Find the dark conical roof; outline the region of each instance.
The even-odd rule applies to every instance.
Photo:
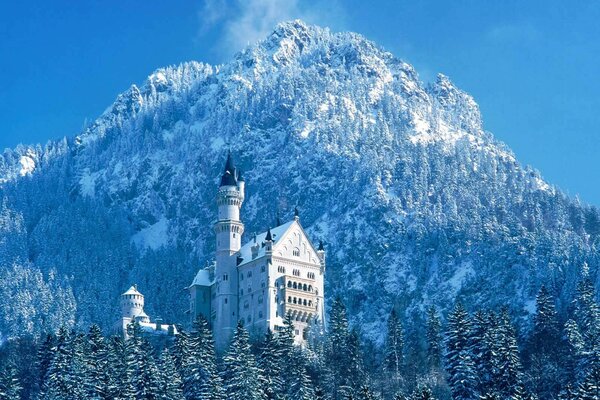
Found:
[[[266,241],[272,241],[272,237],[271,232],[269,227],[266,235],[265,240]]]
[[[225,167],[221,180],[220,187],[225,186],[237,186],[236,170],[231,152],[229,150],[226,162]]]
[[[320,251],[324,251],[324,245],[322,239],[319,243],[319,245],[318,250]]]

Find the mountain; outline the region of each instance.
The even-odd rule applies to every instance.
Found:
[[[99,118],[76,137],[5,151],[0,160],[0,179],[3,202],[0,221],[0,275],[5,274],[0,293],[18,297],[19,304],[0,294],[0,330],[6,337],[21,332],[38,333],[65,323],[86,325],[97,321],[107,330],[118,316],[117,297],[134,282],[146,296],[148,314],[185,324],[188,305],[185,290],[196,270],[214,255],[215,192],[227,148],[232,150],[246,178],[247,196],[242,212],[248,238],[274,224],[277,215],[288,220],[297,204],[303,225],[314,239],[325,241],[327,254],[327,297],[341,296],[364,335],[378,341],[391,306],[396,305],[404,314],[408,329],[418,330],[424,307],[434,303],[446,312],[458,298],[469,308],[507,305],[517,319],[534,312],[534,295],[544,282],[559,299],[561,313],[568,309],[575,282],[585,273],[599,281],[600,210],[570,198],[542,179],[537,171],[521,165],[511,151],[484,129],[477,102],[441,74],[433,84],[424,84],[412,67],[356,33],[336,33],[295,20],[278,25],[266,39],[241,51],[227,64],[216,66],[193,62],[156,70],[141,86],[131,85]],[[34,300],[38,286],[44,286],[54,311],[40,314]],[[25,273],[37,274],[40,284],[32,285]]]

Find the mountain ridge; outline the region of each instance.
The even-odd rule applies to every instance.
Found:
[[[412,67],[356,33],[340,33],[294,21],[280,24],[269,37],[235,55],[231,62],[218,67],[196,62],[158,69],[140,86],[133,85],[77,137],[5,152],[0,159],[1,190],[8,208],[24,217],[24,232],[0,228],[0,235],[26,237],[27,248],[5,253],[46,273],[56,268],[58,274],[66,276],[65,287],[72,288],[78,308],[73,318],[83,325],[99,321],[106,329],[117,315],[116,297],[133,280],[147,287],[149,311],[185,323],[186,298],[180,289],[190,282],[198,265],[213,257],[212,229],[214,194],[225,148],[232,148],[247,180],[248,196],[241,214],[249,233],[266,229],[277,213],[289,217],[297,204],[309,234],[328,243],[328,295],[342,295],[367,337],[380,341],[380,328],[392,305],[403,309],[410,329],[418,329],[419,313],[430,303],[445,309],[458,297],[474,306],[488,308],[508,303],[516,318],[531,313],[531,302],[541,282],[549,285],[565,307],[585,262],[587,272],[597,279],[600,220],[598,209],[572,200],[543,180],[537,171],[519,164],[511,151],[484,129],[479,109],[474,99],[441,74],[434,83],[424,85]],[[0,304],[0,331],[8,329],[2,323]]]

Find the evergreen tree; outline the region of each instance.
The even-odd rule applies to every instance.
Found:
[[[404,341],[401,322],[396,313],[395,309],[392,309],[387,324],[387,333],[385,347],[385,351],[384,368],[391,376],[398,387],[401,377],[401,373],[404,360],[403,351]]]
[[[19,379],[17,369],[12,361],[10,360],[0,367],[0,400],[15,400],[20,398],[23,387]]]
[[[357,332],[350,332],[346,313],[346,309],[340,298],[336,298],[332,304],[329,328],[329,332],[327,338],[325,354],[326,364],[326,387],[330,392],[330,397],[334,400],[342,399],[347,396],[354,394],[362,382],[362,362],[360,352],[360,345]]]
[[[87,349],[84,361],[84,391],[88,399],[104,399],[108,398],[106,391],[109,382],[107,358],[107,350],[105,340],[100,329],[97,325],[92,325],[88,331],[87,340]]]
[[[106,399],[125,400],[129,400],[135,398],[135,394],[133,388],[129,383],[130,381],[125,344],[122,338],[118,336],[112,336],[107,343],[107,363],[109,372],[107,375],[108,380],[106,384],[105,390]]]
[[[55,343],[52,349],[52,357],[50,361],[42,390],[42,398],[49,399],[55,399],[60,398],[69,399],[74,390],[69,369],[70,365],[71,354],[69,334],[66,328],[62,327],[59,331],[56,337]]]
[[[194,399],[199,398],[213,400],[218,400],[222,399],[224,394],[221,379],[217,370],[216,357],[213,338],[208,323],[204,317],[200,314],[194,323],[194,330],[187,335],[181,342],[184,346],[182,358],[182,364],[184,388],[184,394],[187,399]]]
[[[288,390],[288,394],[287,398],[291,400],[313,400],[315,396],[315,392],[311,381],[306,371],[305,358],[300,349],[297,349],[294,353],[291,358],[288,372],[290,377],[290,384]]]
[[[227,397],[228,400],[263,400],[265,396],[262,390],[260,380],[260,373],[253,355],[251,351],[248,334],[240,320],[234,334],[229,350],[223,359],[223,380]]]
[[[536,313],[534,317],[534,325],[528,348],[528,367],[527,379],[532,390],[543,398],[550,398],[558,392],[564,379],[565,372],[561,365],[561,360],[564,356],[564,344],[562,339],[553,297],[543,285],[536,296]]]
[[[159,360],[159,399],[164,400],[180,400],[184,399],[183,384],[181,377],[175,366],[174,359],[168,350],[169,349],[164,349]]]
[[[435,400],[435,398],[430,388],[425,385],[419,385],[413,392],[411,395],[409,400]]]
[[[507,309],[503,309],[499,321],[495,336],[494,357],[492,361],[494,365],[494,374],[493,378],[495,390],[504,398],[509,398],[512,396],[520,397],[522,390],[522,369],[514,329],[511,324]]]
[[[263,390],[268,400],[281,399],[284,393],[283,386],[282,372],[283,370],[281,360],[283,356],[283,352],[278,339],[269,328],[261,345],[258,360],[258,366],[261,373],[261,378]]]
[[[430,370],[439,370],[441,367],[442,349],[441,326],[441,322],[436,310],[435,306],[430,306],[427,311],[427,327],[426,332],[427,354],[427,365]]]
[[[143,336],[141,328],[137,321],[128,326],[128,338],[126,341],[126,354],[128,385],[130,385],[135,395],[135,398],[139,400],[153,400],[158,398],[160,385],[158,372],[151,345]]]
[[[40,393],[45,384],[45,380],[48,374],[48,370],[52,361],[53,355],[54,355],[53,351],[55,344],[55,337],[51,334],[46,334],[44,341],[40,345],[37,352],[37,357],[36,366],[37,374],[36,379],[37,387],[36,389]]]
[[[466,311],[461,303],[457,303],[454,309],[448,317],[448,321],[446,333],[446,366],[449,376],[448,382],[452,392],[452,398],[455,400],[470,400],[478,398],[477,391],[477,380],[471,353],[470,351],[471,337],[471,321]]]

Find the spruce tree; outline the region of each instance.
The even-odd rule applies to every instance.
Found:
[[[427,345],[427,365],[430,371],[438,371],[441,367],[442,351],[441,322],[436,310],[435,306],[430,306],[427,311],[426,343]]]
[[[19,379],[18,374],[17,368],[12,360],[8,360],[4,365],[0,366],[0,400],[15,400],[20,398],[23,387]]]
[[[264,340],[261,344],[258,359],[258,366],[261,373],[261,379],[263,390],[268,400],[281,399],[284,393],[283,387],[282,370],[281,358],[283,357],[283,352],[279,341],[270,329],[266,333]]]
[[[92,399],[103,399],[108,398],[106,391],[109,382],[107,358],[108,354],[105,340],[100,329],[97,325],[92,325],[89,330],[87,336],[87,340],[86,353],[84,359],[84,391],[87,398]]]
[[[184,394],[187,399],[194,399],[198,398],[214,400],[219,400],[223,398],[224,393],[221,379],[217,370],[215,349],[212,334],[205,318],[200,314],[194,323],[194,329],[184,337],[180,344],[184,347],[178,350],[182,352],[181,358],[184,388]]]
[[[314,388],[306,370],[305,358],[300,349],[296,349],[290,360],[289,368],[287,372],[289,375],[288,399],[293,400],[313,400],[315,396]]]
[[[404,359],[403,351],[404,341],[401,321],[398,317],[395,309],[392,309],[387,324],[387,333],[385,345],[385,350],[384,369],[388,372],[395,383],[396,388],[399,386]]]
[[[107,376],[108,380],[105,389],[106,399],[127,400],[135,398],[135,394],[131,385],[129,384],[130,380],[127,359],[126,346],[122,338],[118,336],[112,336],[107,343],[107,358],[108,372]]]
[[[410,400],[435,400],[435,398],[431,390],[428,386],[424,385],[418,385],[416,389],[414,390],[409,399]]]
[[[42,398],[46,399],[69,398],[73,390],[70,372],[70,362],[71,354],[69,333],[65,327],[59,329],[56,338],[54,346],[52,348],[52,357],[50,361],[42,390]]]
[[[159,361],[159,399],[164,400],[181,400],[185,398],[183,392],[183,383],[180,375],[175,365],[174,359],[168,349],[164,349],[161,354]]]
[[[153,350],[150,344],[143,336],[141,328],[137,321],[128,326],[128,338],[126,341],[126,355],[128,384],[130,385],[135,395],[135,398],[139,400],[152,400],[158,398],[159,388],[159,375],[153,353]]]
[[[496,330],[493,364],[495,365],[493,378],[495,390],[504,398],[510,398],[514,396],[520,397],[522,390],[522,368],[514,329],[511,324],[509,315],[507,309],[503,309],[501,313],[498,326]]]
[[[477,391],[477,380],[472,355],[470,351],[471,337],[471,321],[466,311],[460,302],[458,303],[448,317],[448,322],[446,332],[446,366],[449,376],[448,381],[452,394],[453,400],[472,400],[478,398]]]
[[[549,398],[558,393],[565,376],[565,372],[561,365],[564,355],[564,345],[553,298],[545,286],[541,286],[536,299],[536,313],[534,317],[534,325],[528,348],[528,367],[527,379],[532,390],[542,398]]]
[[[223,379],[226,395],[228,400],[261,400],[265,399],[260,382],[260,372],[252,353],[248,334],[240,321],[238,324],[228,351],[223,360]]]

